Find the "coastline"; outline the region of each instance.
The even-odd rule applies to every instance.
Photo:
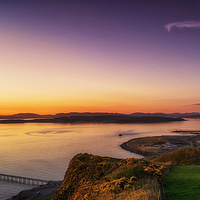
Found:
[[[35,187],[29,190],[23,190],[16,195],[15,195],[8,199],[6,200],[15,200],[28,199],[26,200],[30,199],[30,200],[34,198],[35,199],[45,197],[45,196],[50,194],[54,192],[61,186],[62,182],[63,181],[51,181],[49,182],[45,185],[41,185],[37,187]]]
[[[144,156],[145,158],[149,156],[150,156],[152,155],[148,152],[144,152],[137,149],[130,148],[128,145],[129,141],[133,140],[132,139],[128,141],[121,144],[120,147],[124,150],[129,151],[129,152],[138,154]]]
[[[182,118],[172,117],[156,117],[154,116],[138,117],[126,115],[101,115],[99,116],[77,116],[65,117],[55,118],[47,119],[49,118],[37,119],[2,119],[0,120],[0,124],[7,124],[26,123],[114,123],[121,124],[140,123],[164,123],[178,121],[186,121],[186,120]]]
[[[179,135],[166,135],[164,136],[159,136],[145,137],[132,139],[125,142],[120,145],[121,148],[130,152],[139,154],[145,157],[143,158],[145,159],[148,157],[149,161],[150,160],[155,158],[155,156],[159,156],[170,152],[185,147],[186,143],[184,144],[183,145],[183,141],[188,140],[188,144],[191,144],[192,141],[194,143],[191,145],[195,145],[194,137],[195,138],[197,138],[196,141],[200,136],[189,135],[191,136]],[[33,188],[34,189],[26,190],[22,191],[18,194],[7,200],[13,200],[30,199],[39,200],[46,196],[50,196],[54,192],[61,186],[62,182],[63,181],[58,181],[60,182],[49,182],[48,184]],[[164,152],[159,150],[164,147],[158,146],[156,148],[160,151],[155,151],[155,144],[157,145],[161,145],[165,143],[166,143],[167,140],[168,144],[170,141],[172,146],[173,145],[178,142],[179,144],[182,143],[181,146],[172,148],[171,149],[167,148],[164,148]],[[138,146],[142,146],[143,150],[143,151],[137,148]],[[154,149],[154,152],[150,151],[151,147]],[[146,146],[143,144],[148,144],[147,150],[146,148],[145,150]],[[154,146],[150,146],[150,143],[154,145]],[[135,142],[131,145],[130,145],[131,142]],[[135,144],[134,148],[132,145]]]
[[[187,147],[193,148],[194,147],[199,147],[200,145],[199,141],[200,139],[200,134],[195,131],[180,131],[178,132],[183,134],[179,135],[171,135],[155,136],[136,138],[132,139],[125,142],[120,145],[121,148],[130,152],[139,154],[145,157],[158,156],[168,153],[175,150],[180,149]],[[186,133],[190,133],[191,134],[186,134]]]

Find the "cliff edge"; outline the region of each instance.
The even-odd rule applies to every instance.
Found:
[[[101,199],[99,200],[108,199],[133,199],[137,200],[142,199],[161,199],[162,193],[162,174],[165,169],[162,165],[158,165],[141,159],[127,158],[129,159],[117,159],[106,157],[102,157],[89,154],[78,154],[71,160],[68,168],[65,175],[64,180],[61,186],[52,196],[51,200],[79,200],[83,199],[87,200],[94,199]]]

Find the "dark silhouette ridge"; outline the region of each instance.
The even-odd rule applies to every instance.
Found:
[[[200,114],[199,112],[185,113],[173,113],[169,114],[163,113],[146,113],[138,112],[130,114],[115,113],[101,112],[71,112],[67,113],[58,113],[54,115],[48,114],[50,115],[42,115],[34,113],[19,113],[11,115],[0,115],[0,119],[50,119],[66,117],[79,116],[117,116],[115,115],[122,116],[143,117],[157,117],[182,118],[200,118]]]
[[[9,123],[159,123],[177,121],[184,121],[184,119],[182,118],[162,117],[152,117],[154,116],[148,117],[149,116],[143,117],[136,117],[128,115],[123,115],[117,114],[115,115],[102,115],[82,116],[76,116],[64,117],[49,119],[46,118],[42,119],[10,119],[0,120],[1,125],[2,124]]]
[[[173,117],[188,118],[197,118],[199,117],[200,119],[200,114],[199,112],[185,113],[172,113],[168,114],[164,113],[143,113],[137,112],[139,113],[133,113],[129,115],[137,117],[149,116],[164,117]]]

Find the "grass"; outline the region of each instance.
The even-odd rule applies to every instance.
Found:
[[[198,166],[177,166],[173,167],[170,171],[164,178],[165,185],[164,186],[165,199],[168,200],[193,200],[200,199],[200,165]]]
[[[153,153],[161,153],[166,151],[167,150],[161,147],[143,147],[141,146],[137,148],[140,149],[138,150],[145,151]]]
[[[158,180],[149,180],[149,183],[146,178],[142,184],[140,188],[135,189],[134,187],[129,190],[125,191],[123,191],[120,193],[115,194],[110,192],[104,193],[96,198],[98,200],[114,200],[112,199],[119,200],[156,200],[161,199],[161,196],[160,187],[157,181]]]
[[[159,165],[140,159],[129,158],[125,159],[119,159],[107,158],[93,155],[89,154],[78,154],[71,160],[62,185],[53,195],[51,200],[80,199],[94,199],[99,200],[108,199],[106,200],[115,199],[119,200],[123,199],[126,200],[130,199],[139,200],[147,200],[154,199],[158,200],[161,196],[162,187],[161,189],[160,184],[162,180],[162,175],[165,170],[164,166]]]
[[[150,155],[156,155],[162,153],[166,151],[166,149],[162,147],[143,146],[141,146],[145,144],[148,145],[159,145],[164,143],[168,140],[164,140],[162,137],[154,136],[156,137],[151,137],[137,138],[129,141],[128,143],[128,147],[134,152],[134,150],[138,153],[142,155],[147,156],[146,153],[148,153],[148,157]],[[138,151],[140,152],[137,152]]]
[[[133,146],[137,145],[138,146],[145,144],[149,144],[153,145],[162,144],[166,141],[161,138],[163,137],[154,136],[156,137],[149,137],[137,138],[133,140],[132,139],[129,143],[130,147]]]
[[[173,163],[177,165],[190,165],[194,164],[196,165],[200,165],[200,147],[198,148],[187,148],[181,149],[162,155],[159,157],[153,160],[155,162],[165,163],[169,163],[169,162]]]

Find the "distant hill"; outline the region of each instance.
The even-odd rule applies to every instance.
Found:
[[[85,112],[81,113],[77,112],[72,112],[68,113],[58,113],[54,115],[54,118],[66,117],[77,116],[95,116],[110,115],[124,115],[126,114],[112,113],[101,113],[97,112],[93,113],[89,112]]]
[[[129,114],[116,113],[100,112],[77,112],[70,112],[68,113],[58,113],[54,115],[41,115],[34,113],[19,113],[11,115],[0,115],[0,119],[28,119],[33,118],[37,119],[41,118],[46,119],[60,118],[63,117],[82,116],[109,116],[124,116],[141,117],[164,117],[175,118],[173,117],[180,118],[200,118],[200,113],[196,112],[190,113],[173,113],[169,114],[163,113],[140,113],[140,112]]]
[[[198,148],[187,148],[176,150],[166,154],[164,154],[160,156],[154,160],[153,160],[154,162],[169,163],[173,163],[177,165],[190,165],[194,164],[196,165],[200,165],[200,147]]]
[[[63,117],[80,116],[93,116],[110,115],[124,115],[126,114],[112,113],[95,113],[85,112],[81,113],[77,112],[71,112],[69,113],[58,113],[54,115],[41,115],[33,113],[19,113],[11,115],[0,115],[0,119],[29,119],[31,118],[34,119],[32,118],[39,119],[37,118],[50,119]]]
[[[54,115],[41,115],[33,113],[16,113],[18,114],[8,115],[0,115],[0,119],[30,119],[45,118],[49,118],[47,119],[51,118],[54,118]]]
[[[196,112],[188,113],[173,113],[169,114],[163,113],[144,113],[136,112],[138,113],[134,113],[130,114],[130,116],[141,117],[147,116],[162,117],[172,117],[187,118],[200,118],[200,113]]]
[[[128,115],[122,115],[116,114],[118,115],[100,115],[82,116],[83,115],[77,116],[64,117],[58,118],[56,118],[52,121],[57,122],[71,123],[78,122],[85,123],[89,122],[106,123],[158,123],[165,122],[178,121],[182,121],[185,119],[179,118],[161,117],[147,117],[149,116],[143,117],[136,117]]]
[[[29,118],[51,118],[55,116],[53,115],[42,115],[31,113],[19,113],[17,114],[11,115],[10,118],[24,118],[22,119]]]
[[[166,117],[146,116],[142,116],[138,117],[129,115],[114,113],[61,113],[54,115],[41,115],[30,113],[21,113],[17,114],[8,116],[5,116],[1,118],[0,123],[159,123],[175,121],[184,121],[184,119],[175,117]],[[60,116],[65,116],[63,117],[58,117]]]

